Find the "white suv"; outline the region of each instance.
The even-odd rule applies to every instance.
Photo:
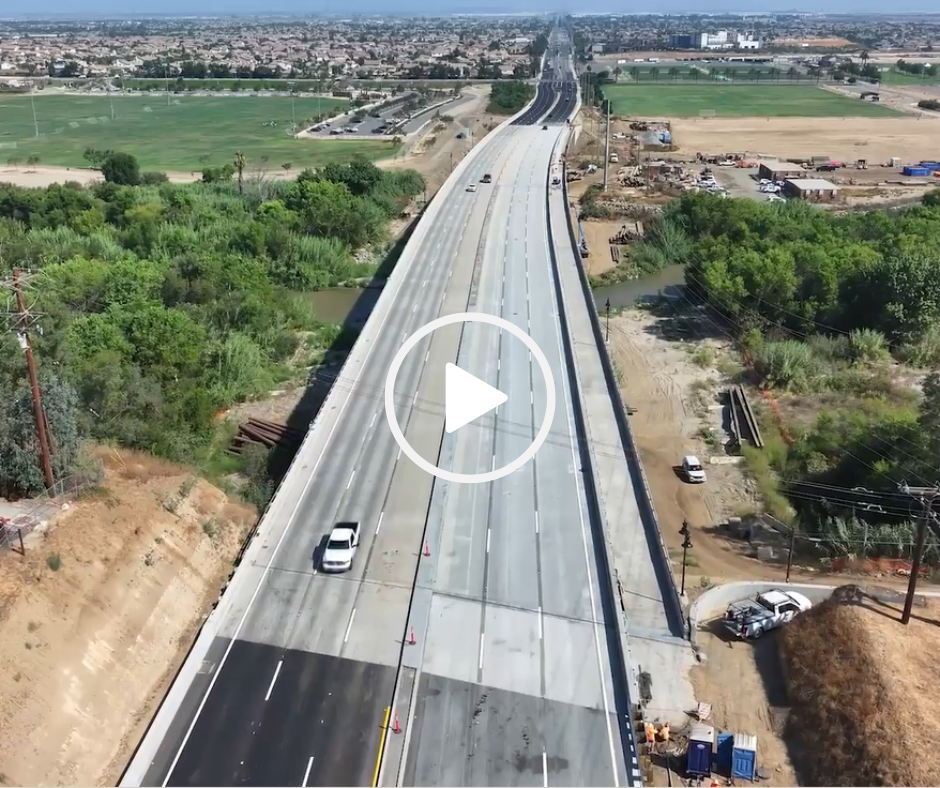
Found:
[[[705,471],[698,458],[692,455],[688,455],[682,458],[682,469],[687,479],[691,483],[704,483],[706,479]]]

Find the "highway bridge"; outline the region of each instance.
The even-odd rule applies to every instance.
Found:
[[[565,305],[553,243],[559,227],[549,228],[551,183],[578,99],[566,40],[556,31],[531,107],[490,134],[456,169],[422,218],[219,605],[210,617],[122,780],[122,785],[635,785],[640,778],[630,723],[632,672],[620,635],[601,533],[585,467],[588,463],[571,339],[563,329]],[[402,455],[383,414],[387,366],[407,337],[438,316],[467,311],[499,315],[528,333],[542,349],[553,372],[557,402],[550,436],[532,461],[502,479],[487,484],[457,484],[436,480]],[[408,353],[394,387],[395,412],[408,441],[424,459],[447,470],[475,474],[505,465],[529,446],[546,410],[547,384],[522,343],[494,326],[464,322],[437,330]],[[505,406],[453,433],[444,434],[444,366],[451,362],[510,396]],[[336,521],[361,522],[361,551],[351,571],[337,576],[318,573],[316,558],[324,537]],[[468,192],[488,172],[494,181]]]

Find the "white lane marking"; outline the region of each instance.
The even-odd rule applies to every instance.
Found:
[[[479,662],[479,670],[483,670],[484,652],[484,632],[481,632],[480,639]]]
[[[547,763],[547,753],[543,750],[542,756],[543,776],[543,784],[544,788],[547,788],[548,784]]]
[[[396,459],[397,460],[395,461],[400,460],[402,451],[403,450],[399,449]]]
[[[426,287],[427,283],[428,280],[426,278],[422,284],[422,288]]]
[[[539,532],[539,515],[537,509],[534,514],[535,516],[535,531],[537,535]]]
[[[268,701],[272,693],[275,683],[277,679],[283,663],[283,658],[278,663],[270,683],[264,699],[266,701]]]
[[[302,787],[307,786],[307,782],[311,771],[314,760],[314,756],[311,756],[308,761],[302,782]]]
[[[378,412],[375,412],[370,422],[369,427],[370,428],[374,425],[378,414]]]
[[[417,302],[413,307],[413,313],[416,312],[417,308]]]
[[[538,625],[539,639],[542,640],[543,638],[543,613],[542,608],[540,605],[538,608]]]
[[[353,608],[344,636],[343,642],[346,643],[350,634],[351,629],[353,624],[356,613],[356,608]]]
[[[282,532],[275,545],[270,560],[267,564],[252,594],[206,689],[162,782],[162,787],[166,788],[215,685],[259,594],[274,564],[278,554],[314,481],[317,470],[330,445],[333,436],[342,421],[342,417],[360,378],[357,377],[347,394],[313,467],[310,471],[307,480]],[[376,345],[372,344],[366,352],[360,369],[366,365]],[[389,308],[378,327],[379,334],[393,310]],[[406,275],[396,290],[396,298],[404,285]],[[318,574],[315,567],[314,575]]]
[[[354,469],[351,474],[347,483],[346,487],[347,491],[349,489],[351,485],[356,472]]]
[[[534,392],[530,391],[530,405],[534,405]]]
[[[378,534],[381,527],[382,521],[384,517],[384,509],[380,514],[377,524],[376,529],[376,535]]]
[[[490,551],[491,533],[491,529],[489,528],[487,529],[486,548],[487,555]]]
[[[407,339],[408,333],[407,335],[407,331],[404,331],[403,334],[403,340]]]
[[[414,396],[413,399],[412,405],[413,407],[416,403],[418,398],[418,391],[416,391]]]
[[[492,465],[491,470],[494,470],[496,466],[496,457],[495,452],[492,458]]]
[[[500,371],[501,367],[501,361],[502,360],[498,359],[497,366],[498,371]]]
[[[429,349],[426,353],[425,362],[426,365],[429,359]]]

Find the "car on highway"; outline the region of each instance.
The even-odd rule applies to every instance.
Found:
[[[492,175],[489,173],[487,173],[482,176],[481,182],[485,184],[489,184],[492,183]]]
[[[547,124],[542,126],[542,130],[548,130],[548,126]]]
[[[757,639],[767,632],[793,620],[796,616],[812,608],[812,602],[804,595],[794,591],[773,589],[757,594],[753,600],[745,600],[731,604],[727,609],[724,620],[725,627],[734,635],[742,639]]]
[[[324,549],[321,561],[321,569],[325,572],[343,572],[351,569],[360,540],[360,522],[339,522],[332,530]]]
[[[466,190],[468,192],[476,192],[477,190],[477,185],[474,183],[472,183],[467,185]]]
[[[691,483],[704,483],[706,479],[705,471],[701,463],[697,457],[693,455],[687,455],[682,458],[681,467],[686,479]]]
[[[341,129],[335,128],[330,128],[329,133],[331,135],[338,135],[342,133]]]

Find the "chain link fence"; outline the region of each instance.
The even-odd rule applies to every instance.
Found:
[[[22,538],[46,521],[57,511],[65,501],[73,498],[84,490],[99,486],[104,478],[104,467],[102,461],[95,461],[78,472],[58,480],[53,486],[31,500],[27,508],[12,518],[0,518],[0,550],[9,549],[21,550]]]

